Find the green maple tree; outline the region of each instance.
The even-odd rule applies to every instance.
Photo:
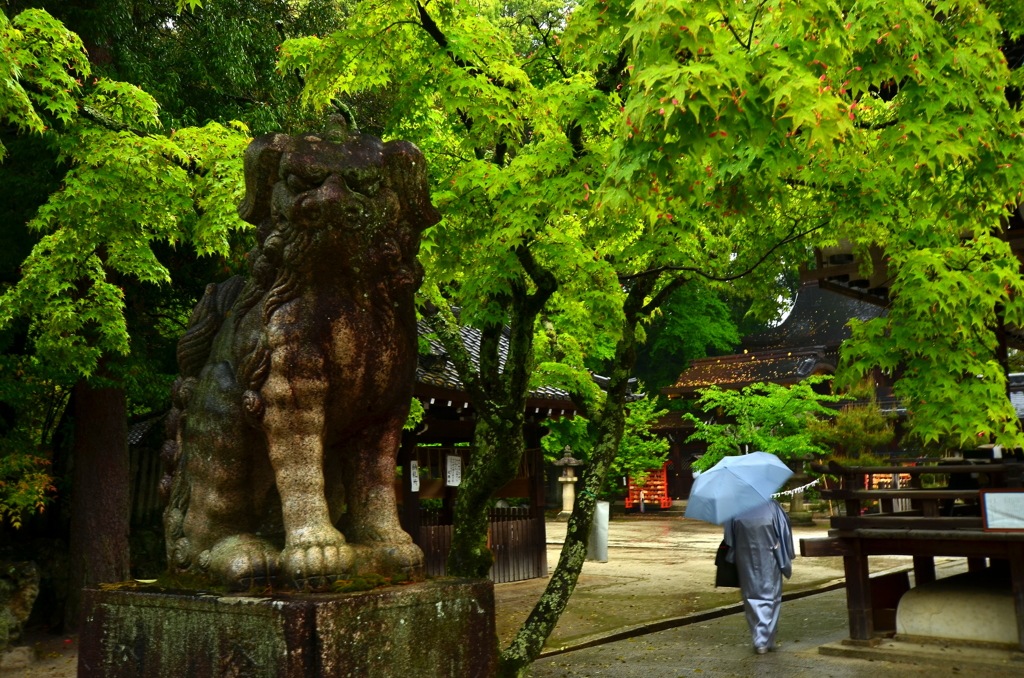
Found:
[[[724,457],[756,451],[762,451],[787,459],[799,458],[809,454],[825,454],[828,450],[815,434],[817,417],[829,417],[836,413],[821,403],[841,401],[845,397],[819,393],[815,386],[829,381],[832,377],[814,376],[791,386],[785,386],[773,383],[756,383],[737,390],[726,390],[714,386],[701,390],[697,403],[701,410],[715,413],[729,421],[725,423],[708,423],[691,414],[684,415],[695,424],[696,431],[688,440],[701,440],[708,443],[706,453],[692,465],[699,470],[708,470]]]
[[[230,256],[232,232],[249,228],[233,212],[243,193],[241,156],[250,138],[244,125],[213,123],[166,132],[160,124],[156,100],[132,84],[94,75],[80,38],[43,10],[28,9],[11,18],[0,12],[0,120],[27,135],[42,135],[66,169],[59,188],[37,210],[27,226],[36,242],[21,265],[17,280],[0,288],[0,332],[19,324],[32,350],[3,360],[14,369],[3,375],[5,390],[56,394],[62,407],[69,390],[76,394],[75,459],[71,519],[71,584],[66,620],[77,620],[78,593],[83,585],[129,577],[128,521],[130,509],[125,387],[148,382],[132,359],[125,287],[167,285],[172,278],[155,250],[187,244],[202,255]],[[0,503],[13,520],[26,509],[39,508],[48,481],[30,406],[15,411],[20,425],[3,439],[4,478],[0,487]],[[32,398],[5,395],[5,399],[31,404]]]
[[[990,336],[984,313],[1001,304],[1008,322],[1015,319],[1013,290],[1020,277],[993,232],[1022,182],[1015,161],[1020,116],[1004,93],[1015,80],[998,48],[1021,30],[1012,6],[975,3],[867,2],[847,9],[825,2],[761,2],[724,7],[712,2],[619,2],[600,0],[571,7],[457,2],[361,3],[346,31],[284,44],[282,67],[305,72],[308,103],[321,106],[340,94],[390,87],[402,112],[387,131],[420,143],[431,162],[435,199],[446,215],[424,246],[430,278],[425,294],[440,310],[433,321],[456,363],[491,440],[477,442],[507,466],[514,459],[527,376],[535,371],[570,390],[594,428],[594,461],[584,473],[570,534],[547,593],[503,658],[505,675],[519,675],[538,652],[574,585],[591,510],[622,436],[625,389],[645,320],[673,293],[695,279],[751,293],[756,314],[772,315],[775,295],[757,294],[806,257],[808,239],[821,246],[847,239],[858,247],[885,246],[899,275],[911,276],[912,258],[932,247],[920,234],[948,240],[970,230],[982,253],[978,265],[999,275],[976,280],[988,293],[926,286],[933,303],[948,293],[950,307],[980,301],[982,320],[962,324],[974,341]],[[478,374],[458,354],[458,323],[477,325],[495,341],[506,321],[512,326],[510,359],[503,370],[489,357]],[[474,509],[458,516],[452,571],[462,562],[483,568],[480,514]],[[976,434],[990,410],[1009,407],[990,368],[979,405],[954,425]],[[474,476],[469,469],[467,494],[484,497],[502,474]],[[607,394],[590,387],[587,362],[612,375]],[[875,352],[848,363],[855,373],[879,361]],[[963,373],[987,364],[965,352]],[[1015,440],[1014,422],[994,432]],[[868,342],[857,332],[852,356]]]
[[[451,572],[484,573],[490,561],[484,541],[486,500],[518,467],[525,393],[540,378],[567,388],[593,427],[593,457],[584,474],[565,546],[547,591],[502,659],[503,675],[522,675],[542,647],[575,585],[585,551],[592,510],[624,434],[626,392],[646,320],[675,292],[700,279],[714,290],[734,289],[752,296],[754,314],[771,316],[777,298],[762,292],[807,257],[807,247],[849,240],[857,247],[884,246],[896,277],[890,315],[856,329],[843,366],[850,380],[878,367],[908,366],[896,388],[912,403],[914,428],[924,436],[943,434],[1015,445],[1021,436],[994,359],[996,326],[1020,321],[1020,273],[1007,245],[995,237],[1007,208],[1019,199],[1022,165],[1017,162],[1020,116],[1011,88],[1021,85],[999,49],[1023,29],[1016,2],[872,0],[847,8],[818,0],[741,3],[590,0],[568,8],[554,3],[359,2],[343,31],[285,42],[280,68],[305,76],[304,102],[322,108],[335,98],[386,92],[394,110],[382,131],[418,142],[429,158],[435,201],[447,215],[425,241],[427,316],[458,368],[480,420],[476,433],[481,462],[468,470],[458,508]],[[17,300],[47,344],[88,368],[104,348],[124,346],[115,290],[85,256],[87,311],[104,324],[88,335],[46,333],[75,306],[26,284]],[[143,132],[148,153],[137,161],[175,166],[191,158],[188,145],[146,130],[146,103],[129,89],[114,86],[91,106],[105,117]],[[161,238],[176,229],[205,243],[199,215],[174,226],[159,218],[134,224]],[[483,332],[479,370],[462,351],[460,326],[473,325]],[[141,247],[128,253],[127,275],[161,276]],[[0,109],[28,120],[21,98],[6,95]],[[603,392],[594,385],[587,368],[596,364],[611,378]],[[135,139],[99,125],[125,143],[109,153],[113,163]],[[510,327],[506,364],[497,358],[505,324]],[[37,105],[61,107],[62,95],[55,91]],[[215,223],[205,234],[218,243]]]

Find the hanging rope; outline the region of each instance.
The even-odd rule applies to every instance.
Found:
[[[821,478],[818,478],[813,481],[803,486],[789,490],[777,492],[772,495],[774,497],[791,496],[798,493],[802,492],[807,489],[816,485],[821,481]]]

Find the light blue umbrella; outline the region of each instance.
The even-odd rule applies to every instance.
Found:
[[[755,452],[747,455],[725,457],[709,470],[697,476],[690,493],[685,514],[686,518],[692,518],[716,524],[722,524],[729,519],[769,501],[771,497],[794,473],[775,455],[762,452]]]

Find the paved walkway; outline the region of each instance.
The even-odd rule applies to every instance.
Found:
[[[613,519],[609,525],[609,563],[587,562],[567,608],[547,643],[547,649],[576,645],[636,626],[686,615],[739,602],[738,589],[715,589],[714,557],[722,536],[721,527],[682,518],[662,519]],[[496,585],[497,627],[502,646],[506,646],[543,592],[547,578]],[[843,581],[844,573],[841,558],[798,558],[794,562],[793,577],[784,583],[784,592],[804,591]],[[548,567],[553,569],[557,562],[566,527],[566,523],[548,522]],[[870,558],[871,571],[876,572],[911,565],[912,558],[894,556]],[[827,525],[811,528],[797,528],[794,538],[827,536]]]
[[[646,678],[711,678],[717,676],[800,678],[873,678],[967,676],[974,678],[1022,676],[1024,669],[1018,662],[1008,663],[1005,670],[987,670],[958,664],[956,648],[948,647],[940,651],[947,660],[944,665],[906,664],[822,656],[817,651],[817,646],[848,636],[844,589],[811,596],[783,604],[777,648],[767,655],[759,656],[753,653],[748,629],[743,614],[737,614],[600,646],[568,652],[540,660],[533,665],[532,678],[590,677],[613,678],[641,677]]]

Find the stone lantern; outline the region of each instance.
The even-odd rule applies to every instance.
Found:
[[[814,526],[812,512],[806,510],[803,499],[803,492],[798,492],[790,495],[790,507],[788,513],[792,525],[801,526]],[[804,471],[804,462],[813,461],[814,457],[809,455],[784,460],[794,473],[788,483],[791,488],[801,487],[811,479]]]
[[[573,508],[575,497],[574,485],[578,479],[575,475],[574,467],[582,465],[583,462],[572,457],[570,453],[572,449],[567,445],[563,450],[563,457],[557,461],[552,463],[556,466],[562,467],[562,474],[558,479],[563,488],[562,495],[563,504],[561,512],[556,516],[560,520],[567,520],[571,514]]]

